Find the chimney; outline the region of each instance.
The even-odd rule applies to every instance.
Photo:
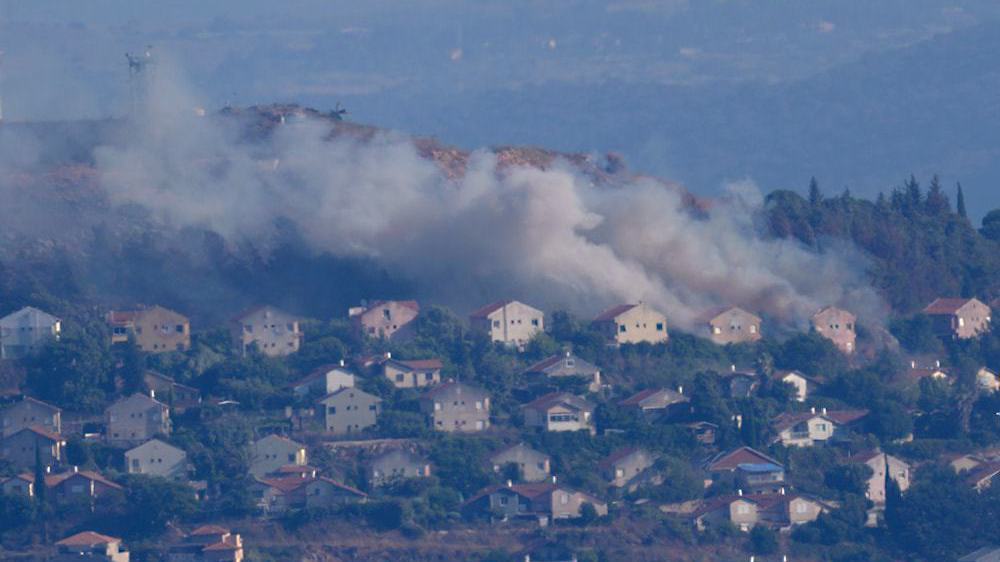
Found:
[[[677,387],[677,390],[678,394],[683,394],[683,386],[681,385]]]
[[[737,492],[738,496],[742,497],[743,495],[743,491],[742,489],[738,489]]]
[[[935,360],[935,368],[939,368],[941,367],[941,363],[940,360]]]
[[[828,408],[824,407],[822,409],[822,414],[825,415],[827,414],[827,409]]]
[[[51,466],[46,466],[45,469],[45,473],[47,474],[51,474]]]
[[[782,486],[779,490],[779,494],[781,495],[785,495],[785,488],[783,487]]]
[[[345,367],[345,361],[344,359],[340,359],[339,362],[339,366],[341,367]]]
[[[735,372],[736,371],[736,367],[735,364],[731,364],[731,372]]]
[[[816,413],[816,409],[814,406],[810,408],[811,414],[815,414]]]
[[[512,480],[507,480],[507,482],[506,484],[508,488],[511,488],[513,484]]]
[[[553,475],[552,474],[551,481],[554,484],[558,483],[557,482],[557,476]]]
[[[916,360],[912,360],[911,359],[910,364],[911,369],[916,369]]]
[[[150,397],[154,399],[156,398],[154,389],[150,389],[149,392]]]
[[[72,468],[73,473],[78,473],[78,467],[77,465],[73,465]]]
[[[571,352],[570,350],[566,350],[565,352],[565,356],[566,358],[570,358],[571,354]]]
[[[391,352],[385,352],[385,358],[387,359],[391,359],[392,357],[392,356]]]

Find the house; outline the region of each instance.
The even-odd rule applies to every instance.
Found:
[[[854,353],[856,346],[856,319],[855,315],[845,310],[827,305],[812,316],[812,326],[817,333],[831,341],[841,352],[849,355]]]
[[[372,487],[379,487],[405,479],[429,477],[431,473],[430,463],[425,459],[409,451],[401,449],[393,449],[376,456],[368,466],[368,481]]]
[[[187,475],[188,467],[186,451],[168,444],[158,439],[152,439],[142,444],[129,450],[124,453],[126,470],[131,474],[145,474],[175,479],[181,479]]]
[[[890,478],[899,486],[900,491],[905,491],[909,488],[911,480],[911,469],[909,464],[899,458],[876,449],[858,453],[850,458],[850,462],[864,464],[873,470],[866,484],[866,498],[878,506],[884,505],[886,500],[886,470],[888,469]]]
[[[315,369],[303,378],[291,384],[292,392],[301,399],[311,395],[318,396],[326,396],[342,388],[353,388],[355,384],[355,375],[345,369],[343,360],[339,365],[325,365]]]
[[[785,472],[783,466],[775,463],[766,462],[762,463],[744,463],[738,464],[734,472],[735,482],[738,487],[751,493],[778,493],[785,485]]]
[[[868,410],[850,410],[828,411],[825,407],[818,414],[813,407],[810,412],[798,413],[783,413],[775,417],[772,421],[772,425],[777,437],[773,440],[785,446],[812,446],[819,442],[823,442],[833,439],[842,439],[847,437],[847,427],[861,419],[867,415]]]
[[[940,361],[936,360],[921,362],[917,359],[911,359],[908,364],[906,369],[898,375],[897,382],[904,386],[909,386],[919,384],[920,380],[927,378],[938,381],[946,382],[950,382],[951,378],[948,369],[942,367]]]
[[[481,389],[457,382],[447,382],[428,391],[420,399],[420,409],[431,418],[432,428],[439,431],[454,432],[464,432],[483,431],[490,426],[490,399],[488,394]]]
[[[660,417],[671,417],[675,415],[690,412],[690,399],[682,394],[684,387],[679,387],[677,392],[666,388],[651,388],[640,391],[619,402],[618,405],[624,408],[636,408],[644,414]]]
[[[143,383],[150,395],[163,401],[175,410],[182,411],[187,408],[196,406],[201,403],[201,396],[198,389],[177,382],[171,377],[152,371],[146,371],[143,375]]]
[[[325,432],[340,435],[359,432],[376,424],[381,406],[382,399],[352,387],[343,387],[317,401],[321,407],[319,411],[323,417]]]
[[[39,460],[43,466],[57,465],[63,460],[66,442],[63,437],[40,426],[31,426],[20,430],[13,434],[3,438],[0,442],[0,458],[17,468],[34,467]]]
[[[171,423],[169,407],[153,398],[142,393],[136,393],[114,403],[105,410],[106,441],[113,445],[132,445],[141,443],[159,435],[169,435],[171,431]]]
[[[794,388],[793,398],[799,402],[804,402],[820,385],[819,380],[813,377],[807,376],[799,371],[793,370],[779,371],[774,372],[774,380],[789,384]]]
[[[589,504],[593,506],[597,514],[602,516],[607,514],[607,504],[588,493],[576,491],[553,482],[518,484],[509,483],[505,486],[492,486],[482,490],[465,503],[464,509],[465,513],[483,515],[502,520],[513,518],[529,518],[544,522],[559,519],[571,519],[580,517],[583,504]]]
[[[257,440],[251,446],[251,459],[249,471],[251,475],[258,477],[273,473],[287,465],[302,466],[307,465],[307,455],[305,446],[286,437],[272,434]]]
[[[760,385],[760,377],[754,370],[737,369],[735,365],[731,365],[730,371],[721,375],[723,382],[724,388],[728,389],[729,396],[734,399],[743,399],[751,397]]]
[[[245,311],[232,320],[230,324],[230,333],[235,346],[242,356],[254,350],[272,357],[286,356],[299,350],[303,336],[298,318],[269,305],[264,305]]]
[[[470,330],[487,335],[491,342],[496,342],[519,348],[523,348],[530,340],[538,334],[544,332],[544,312],[518,301],[508,300],[489,304],[473,312],[470,316]]]
[[[376,301],[370,304],[349,308],[349,317],[358,333],[367,337],[383,339],[404,339],[412,333],[412,323],[419,314],[420,308],[416,301]]]
[[[652,469],[658,457],[643,448],[630,447],[617,450],[599,462],[598,467],[604,477],[612,488],[634,491],[641,485],[649,483],[656,483],[657,478],[654,470]]]
[[[522,407],[524,414],[525,426],[542,428],[546,431],[579,431],[584,430],[594,434],[595,430],[593,420],[594,405],[586,400],[565,392],[553,392],[540,397]]]
[[[140,307],[133,310],[119,311],[110,311],[107,315],[107,321],[111,328],[113,344],[123,343],[133,338],[138,348],[146,353],[161,353],[171,351],[184,351],[190,348],[191,339],[190,322],[187,317],[169,309],[157,305],[150,307]]]
[[[956,562],[1000,562],[1000,547],[992,546],[988,546],[979,549],[958,559]]]
[[[166,554],[166,562],[242,562],[244,557],[241,535],[232,533],[229,529],[216,525],[204,525],[193,530],[178,543],[170,546]]]
[[[813,497],[801,494],[787,493],[783,490],[776,494],[745,495],[741,493],[734,495],[719,496],[706,501],[691,514],[697,530],[704,530],[708,527],[721,522],[730,522],[742,531],[747,532],[757,525],[762,525],[773,528],[784,529],[814,521],[823,513],[830,511],[831,507],[828,503]]]
[[[61,332],[61,319],[33,307],[25,307],[0,319],[0,359],[16,359],[24,357],[48,341],[58,340]]]
[[[124,493],[123,487],[109,480],[99,473],[91,471],[80,471],[75,468],[71,471],[55,474],[50,474],[45,476],[46,487],[58,503],[67,504],[93,501],[111,495]]]
[[[990,329],[991,315],[990,307],[975,298],[937,298],[923,309],[923,313],[930,318],[934,332],[940,336],[961,339],[975,338]]]
[[[713,480],[717,480],[722,477],[735,474],[741,465],[775,465],[782,468],[781,463],[767,455],[750,447],[743,446],[736,449],[718,454],[707,459],[703,464],[704,470],[709,473]]]
[[[55,543],[57,550],[57,555],[50,560],[57,562],[63,562],[85,560],[89,562],[129,562],[129,552],[122,549],[121,539],[89,531],[84,531],[63,539]]]
[[[982,391],[989,392],[995,392],[1000,391],[1000,376],[986,367],[982,367],[977,372],[976,376],[977,384]]]
[[[601,389],[601,372],[598,367],[582,359],[569,351],[563,352],[565,353],[553,355],[532,365],[524,372],[527,377],[549,377],[553,378],[570,377],[578,377],[589,381],[588,390],[592,392],[596,392]]]
[[[416,388],[430,386],[440,383],[443,364],[439,359],[409,360],[397,360],[390,357],[382,363],[383,376],[387,379],[397,388]]]
[[[367,501],[367,495],[360,491],[322,476],[302,474],[275,478],[271,477],[265,478],[255,477],[255,481],[249,485],[250,492],[257,500],[257,506],[264,514],[280,514],[291,510],[307,508],[314,509],[328,508],[347,504]]]
[[[527,482],[541,482],[549,479],[551,472],[551,458],[547,455],[530,447],[523,443],[518,443],[492,454],[489,458],[494,473],[505,474],[505,467],[512,466],[517,467],[518,479]]]
[[[977,491],[981,492],[991,487],[1000,473],[1000,462],[993,461],[984,463],[963,473],[963,480],[971,487]]]
[[[592,326],[613,343],[620,344],[645,342],[654,344],[667,342],[668,337],[666,317],[642,302],[638,304],[629,304],[619,305],[606,310],[597,316],[592,322]]]
[[[705,445],[715,445],[716,435],[719,426],[713,423],[704,421],[692,422],[694,423],[685,424],[685,426],[692,434],[696,441]]]
[[[34,476],[30,473],[21,473],[4,479],[0,479],[0,494],[8,496],[17,496],[25,498],[30,498],[34,496]]]
[[[6,408],[0,414],[0,426],[2,426],[2,437],[7,437],[25,428],[35,426],[41,427],[48,431],[56,434],[61,433],[61,409],[30,397],[24,397],[21,401]]]
[[[974,454],[957,454],[944,457],[948,462],[949,466],[953,469],[956,474],[971,470],[989,461]]]
[[[720,311],[716,310],[709,313],[707,320],[708,335],[711,341],[719,345],[733,344],[758,341],[761,337],[761,318],[739,307],[732,307]]]

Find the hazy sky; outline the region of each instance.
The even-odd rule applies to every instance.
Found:
[[[0,41],[5,119],[12,120],[67,119],[125,114],[128,96],[126,51],[141,51],[147,44],[185,70],[208,107],[292,101],[324,109],[342,101],[356,121],[431,135],[464,146],[511,143],[543,144],[566,150],[621,151],[633,166],[677,180],[696,192],[714,193],[728,180],[753,178],[765,189],[804,186],[814,173],[829,190],[873,194],[912,172],[925,176],[939,172],[947,185],[962,180],[974,204],[983,209],[1000,204],[992,186],[1000,182],[996,129],[986,110],[997,99],[991,86],[1000,72],[993,47],[1000,4],[994,0],[839,0],[821,1],[625,0],[609,2],[560,0],[336,2],[314,0],[266,1],[261,0],[141,2],[130,0],[0,0]],[[925,60],[935,61],[948,77],[922,75]]]

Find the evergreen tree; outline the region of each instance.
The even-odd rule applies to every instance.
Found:
[[[884,483],[885,491],[885,509],[884,514],[886,526],[891,530],[895,530],[899,528],[900,521],[899,514],[902,498],[902,493],[898,484],[891,476],[888,458],[885,458],[885,479]]]
[[[911,174],[910,178],[905,183],[906,207],[911,210],[916,210],[920,208],[923,198],[920,186],[915,177]]]
[[[33,486],[35,495],[36,507],[36,512],[42,522],[42,538],[43,542],[48,542],[48,514],[46,509],[47,505],[47,490],[45,480],[46,470],[41,459],[41,453],[39,445],[36,439],[35,446],[35,454],[34,481]]]
[[[819,205],[822,201],[822,195],[819,188],[818,183],[814,175],[810,180],[809,189],[809,201],[811,206],[815,207]]]
[[[928,189],[928,193],[925,200],[925,208],[928,215],[935,216],[946,214],[949,210],[949,202],[941,187],[938,176],[934,175]]]
[[[956,208],[958,215],[963,218],[967,218],[967,214],[964,196],[962,188],[961,183],[957,183]]]

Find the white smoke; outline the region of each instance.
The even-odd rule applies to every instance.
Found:
[[[277,218],[292,219],[315,249],[337,255],[370,256],[418,283],[421,298],[463,308],[502,298],[515,298],[543,307],[568,307],[586,315],[607,305],[642,300],[663,310],[673,324],[690,329],[705,308],[736,304],[799,328],[821,306],[835,303],[857,312],[882,311],[883,305],[867,281],[862,260],[848,249],[817,254],[795,242],[762,237],[757,223],[762,207],[760,192],[748,182],[730,187],[729,195],[696,217],[678,192],[648,178],[617,186],[599,185],[565,161],[545,170],[529,167],[498,167],[491,151],[475,152],[462,178],[450,179],[435,163],[421,157],[408,138],[386,132],[364,141],[329,137],[330,123],[303,119],[281,125],[265,146],[240,141],[232,120],[197,117],[192,110],[198,101],[181,89],[160,86],[143,127],[126,147],[98,149],[98,166],[113,202],[144,204],[168,225],[208,227],[232,239],[249,239],[265,245]]]

